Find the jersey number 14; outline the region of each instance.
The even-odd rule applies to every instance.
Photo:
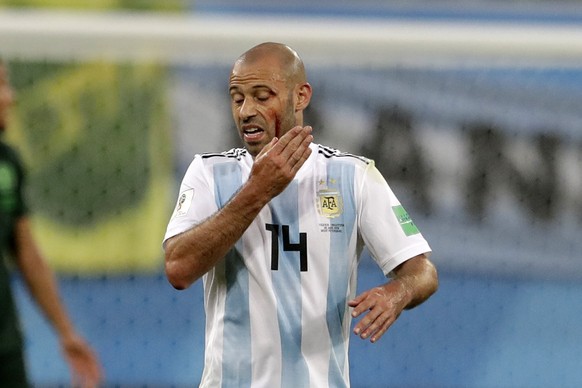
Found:
[[[308,270],[307,253],[307,233],[299,233],[299,243],[290,243],[289,230],[289,225],[285,225],[269,224],[265,224],[266,230],[271,232],[271,248],[272,253],[271,258],[271,270],[278,271],[279,263],[279,236],[282,229],[283,251],[296,251],[300,253],[300,271],[304,272]]]

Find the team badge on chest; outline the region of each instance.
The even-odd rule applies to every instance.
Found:
[[[317,205],[320,216],[321,215],[328,218],[334,218],[340,216],[343,212],[343,203],[341,194],[338,190],[322,189],[317,192]]]

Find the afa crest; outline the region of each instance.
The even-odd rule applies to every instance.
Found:
[[[343,201],[339,191],[335,190],[323,189],[317,192],[317,200],[318,210],[321,215],[328,218],[334,218],[340,216],[343,212]]]

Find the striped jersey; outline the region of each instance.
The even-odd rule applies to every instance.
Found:
[[[206,319],[205,358],[201,387],[349,387],[348,351],[351,317],[347,302],[356,295],[357,264],[364,245],[387,277],[396,266],[408,259],[431,249],[371,160],[342,152],[321,145],[311,144],[312,153],[287,188],[264,207],[226,257],[203,277]],[[182,182],[177,205],[169,222],[164,240],[190,229],[210,216],[223,206],[248,178],[254,160],[245,149],[233,149],[224,153],[196,155],[188,169]]]

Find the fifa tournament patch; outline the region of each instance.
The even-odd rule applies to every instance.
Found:
[[[194,189],[188,189],[180,194],[177,203],[174,213],[173,217],[178,217],[186,215],[192,203],[194,193]]]
[[[392,208],[397,218],[400,225],[406,236],[409,236],[421,233],[412,220],[407,212],[401,204],[397,206],[393,206]]]
[[[343,201],[339,191],[335,190],[326,189],[322,189],[317,192],[317,206],[319,214],[327,218],[334,218],[340,216],[343,212]]]

